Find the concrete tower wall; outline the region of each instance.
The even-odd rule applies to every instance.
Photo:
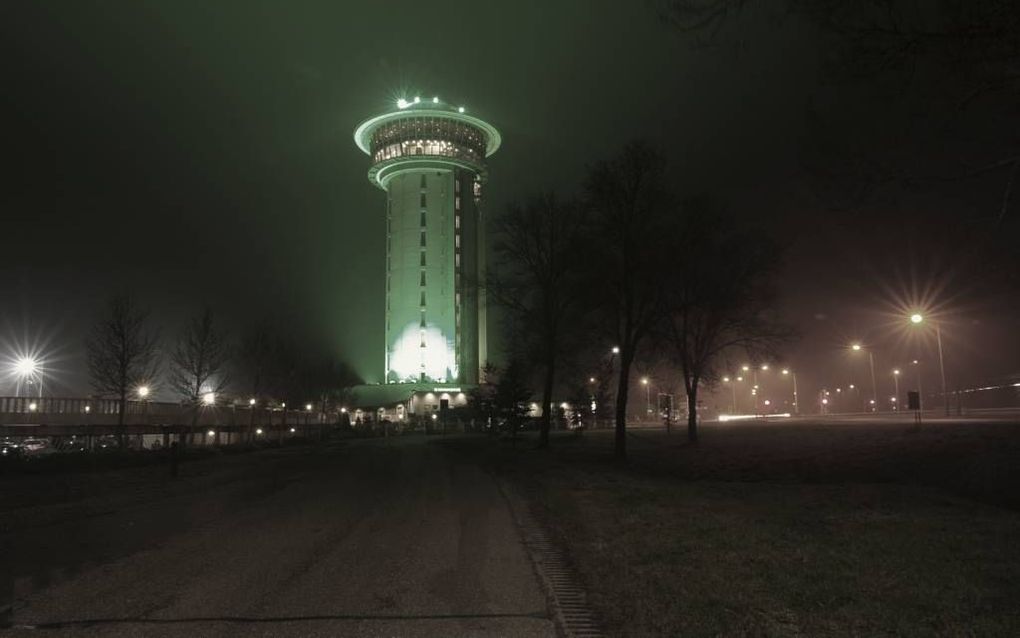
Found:
[[[443,383],[478,384],[481,367],[487,358],[485,297],[478,287],[485,274],[484,226],[480,210],[481,186],[486,174],[484,158],[499,148],[500,134],[489,124],[433,99],[429,104],[401,101],[397,112],[377,116],[362,123],[355,132],[355,143],[374,159],[368,178],[387,193],[386,220],[385,383]]]

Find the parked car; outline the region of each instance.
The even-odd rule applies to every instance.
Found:
[[[21,446],[26,456],[35,456],[55,452],[55,450],[50,446],[50,442],[46,439],[38,438],[29,438],[21,442]]]

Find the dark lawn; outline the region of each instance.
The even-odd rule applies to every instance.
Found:
[[[746,635],[779,636],[911,635],[1020,635],[1020,515],[1014,506],[1020,428],[1009,425],[940,426],[920,431],[897,425],[843,426],[771,423],[707,426],[697,447],[684,444],[683,435],[638,431],[631,439],[631,461],[623,468],[610,460],[611,436],[605,431],[555,437],[551,451],[534,451],[526,443],[469,444],[497,470],[521,486],[532,498],[538,513],[568,548],[610,635]]]

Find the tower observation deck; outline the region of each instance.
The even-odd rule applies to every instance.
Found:
[[[486,158],[500,148],[501,134],[488,123],[436,98],[398,101],[396,110],[364,120],[353,133],[356,145],[372,159],[367,178],[386,193],[385,383],[477,383],[487,358],[486,301],[477,284],[485,277],[484,222],[481,210],[482,187],[487,177]]]

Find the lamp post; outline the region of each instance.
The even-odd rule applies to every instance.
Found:
[[[940,323],[932,321],[935,327],[939,359],[944,409],[945,416],[949,416],[950,412],[948,396],[944,363],[943,349],[941,337]],[[918,313],[911,314],[910,321],[916,325],[922,323],[925,317]]]
[[[796,373],[788,369],[782,369],[781,371],[782,375],[787,376],[791,376],[793,384],[793,402],[794,414],[799,414],[799,406],[798,395],[797,380]]]
[[[898,412],[899,394],[899,390],[898,381],[900,373],[900,369],[894,369],[892,372],[894,380],[894,386],[895,390],[894,395],[894,401],[893,410]]]
[[[643,377],[641,380],[642,385],[645,387],[646,393],[646,414],[650,415],[652,412],[650,404],[650,386],[648,377]]]
[[[877,406],[877,386],[875,374],[873,353],[870,347],[867,351],[869,358],[870,371],[872,383],[872,399],[870,405]],[[851,347],[853,351],[862,351],[862,346],[858,343],[854,343]],[[877,409],[877,407],[873,407],[873,409]]]
[[[736,403],[736,385],[729,376],[724,376],[722,380],[724,384],[730,384],[732,395],[731,410],[732,414],[737,414]]]
[[[923,399],[922,378],[919,360],[915,359],[911,363],[916,367],[917,371],[918,396],[919,404],[919,412],[923,412]]]

